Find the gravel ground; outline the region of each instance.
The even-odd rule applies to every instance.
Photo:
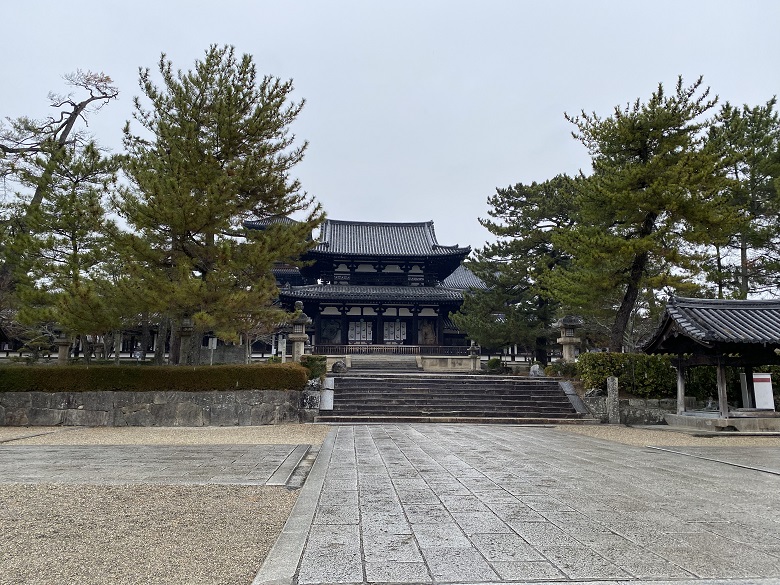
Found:
[[[10,441],[14,445],[192,445],[219,444],[321,444],[331,428],[325,425],[307,424],[284,424],[276,425],[237,427],[97,427],[93,428],[79,427],[0,427],[0,443]]]
[[[287,519],[297,494],[282,488],[231,486],[208,487],[192,486],[159,486],[27,485],[0,485],[0,583],[33,585],[75,583],[82,585],[127,584],[247,584],[251,582]]]
[[[284,488],[230,485],[195,486],[175,485],[73,485],[43,484],[0,484],[0,584],[50,585],[63,583],[94,584],[250,584],[287,519],[298,493]],[[189,445],[230,444],[321,444],[330,429],[326,425],[288,425],[253,427],[152,428],[0,427],[0,455],[3,445]]]
[[[719,446],[738,447],[780,447],[780,436],[739,436],[735,435],[723,436],[710,435],[706,436],[696,436],[686,433],[669,430],[669,426],[661,425],[654,427],[628,427],[620,425],[567,425],[555,427],[558,431],[572,433],[634,446],[700,446],[715,447]]]

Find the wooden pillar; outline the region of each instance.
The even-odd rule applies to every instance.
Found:
[[[743,408],[755,408],[755,390],[753,376],[753,366],[745,366],[744,370],[746,389],[746,395],[747,403],[743,404]]]
[[[384,309],[378,307],[374,309],[376,314],[376,330],[374,334],[373,343],[376,344],[382,345],[385,343],[384,334],[384,322],[383,317]]]
[[[721,417],[726,418],[728,417],[728,410],[725,366],[720,356],[718,357],[717,372],[717,384],[719,408]]]
[[[415,306],[411,309],[412,315],[411,329],[410,336],[408,331],[409,343],[412,345],[419,345],[419,317],[420,307]]]
[[[682,356],[678,356],[677,371],[677,415],[684,414],[686,409],[685,402],[685,377],[684,379],[685,368],[682,361]]]
[[[440,306],[437,310],[436,330],[437,346],[444,346],[444,318],[442,315],[442,310],[443,310]]]
[[[348,345],[348,331],[349,319],[347,315],[347,309],[343,308],[341,311],[341,345]]]

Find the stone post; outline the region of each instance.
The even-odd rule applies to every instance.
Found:
[[[620,424],[620,408],[618,392],[618,378],[613,376],[607,377],[607,395],[606,404],[609,424]]]

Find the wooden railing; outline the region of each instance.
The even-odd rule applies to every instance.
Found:
[[[429,346],[407,345],[358,345],[323,344],[314,346],[314,353],[321,355],[353,355],[357,354],[374,355],[417,355],[440,356],[468,356],[468,347],[464,346]]]

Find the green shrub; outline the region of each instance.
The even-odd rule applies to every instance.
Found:
[[[115,390],[120,391],[201,391],[247,389],[264,390],[303,390],[308,379],[307,370],[298,364],[195,366],[166,366],[142,368],[129,365],[91,367],[79,365],[63,366],[0,367],[0,392],[22,392],[26,391],[67,392]]]
[[[307,369],[309,379],[319,379],[326,375],[327,369],[327,356],[321,355],[301,355],[301,365]]]
[[[500,358],[495,357],[489,359],[486,364],[487,370],[497,370],[502,368],[503,366],[502,362]]]
[[[559,377],[571,379],[577,377],[578,373],[577,363],[565,362],[559,361],[561,362],[553,362],[547,365],[544,369],[545,375],[553,377]]]
[[[676,371],[672,366],[669,356],[661,356],[641,354],[606,353],[587,353],[579,356],[577,364],[579,374],[585,388],[597,388],[606,389],[606,378],[612,376],[618,377],[621,389],[641,397],[655,398],[672,397],[676,395]]]

